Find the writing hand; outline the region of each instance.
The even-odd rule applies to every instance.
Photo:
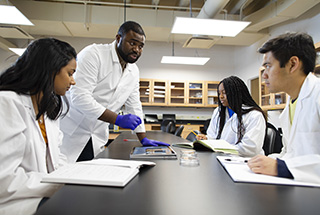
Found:
[[[248,163],[249,168],[255,173],[269,175],[273,176],[277,176],[277,162],[275,159],[262,155],[257,155],[249,160]]]
[[[143,122],[141,120],[138,116],[130,114],[126,114],[128,115],[118,115],[116,119],[115,125],[117,125],[121,127],[122,128],[127,128],[133,130]]]
[[[196,137],[197,140],[207,140],[208,139],[206,135],[202,134],[198,134]]]

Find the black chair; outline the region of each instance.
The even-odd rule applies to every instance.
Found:
[[[268,155],[273,153],[277,153],[281,152],[282,144],[282,140],[280,132],[270,123],[267,122],[267,125],[265,138],[264,140],[263,149],[265,153],[265,155]]]
[[[173,124],[171,120],[167,125],[165,131],[165,132],[170,133],[171,133],[172,128]]]
[[[201,133],[206,134],[207,134],[207,130],[210,124],[211,119],[207,119],[204,123],[204,125],[202,129],[200,129],[201,131]]]
[[[181,137],[182,132],[184,128],[184,125],[180,125],[178,129],[177,128],[174,134],[175,135],[179,137]]]
[[[192,132],[190,132],[186,138],[188,140],[192,142],[194,142],[196,139],[197,141],[196,137],[197,136],[193,133],[200,134],[200,131],[195,130]]]
[[[164,119],[161,124],[161,129],[164,133],[165,132],[169,133],[174,134],[174,133],[176,129],[176,124],[174,120],[170,119]],[[170,122],[170,126],[169,124]]]

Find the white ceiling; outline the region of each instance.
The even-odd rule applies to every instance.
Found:
[[[174,35],[170,33],[175,16],[196,17],[205,4],[205,0],[191,0],[192,7],[190,12],[190,0],[126,0],[126,5],[124,8],[124,0],[102,0],[98,1],[72,0],[65,1],[57,0],[10,0],[11,4],[16,6],[22,13],[30,19],[34,26],[16,26],[9,28],[0,27],[0,43],[14,39],[28,39],[32,36],[53,36],[104,38],[108,38],[113,39],[120,25],[126,20],[134,20],[140,23],[143,27],[147,36],[147,41],[176,42],[184,43],[193,35]],[[207,0],[206,4],[205,9],[219,11],[212,17],[205,18],[213,18],[239,20],[251,21],[253,23],[234,38],[230,38],[226,37],[222,38],[215,37],[215,44],[226,45],[250,45],[257,41],[266,35],[269,27],[287,20],[296,18],[320,2],[320,0],[211,0]],[[215,2],[221,1],[222,8],[207,7],[211,3]],[[0,4],[7,4],[7,1],[0,0]],[[5,42],[0,47],[3,48]]]

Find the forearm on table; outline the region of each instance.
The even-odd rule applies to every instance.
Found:
[[[137,136],[140,142],[143,138],[147,137],[146,136],[146,133],[144,132],[140,133],[136,133]]]

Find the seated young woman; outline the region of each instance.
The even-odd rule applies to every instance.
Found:
[[[218,86],[218,102],[219,106],[214,110],[209,126],[207,130],[207,135],[201,134],[197,135],[197,139],[221,139],[225,140],[231,144],[235,144],[238,150],[240,156],[245,156],[252,157],[258,154],[265,154],[262,148],[265,136],[266,128],[266,118],[261,108],[256,103],[251,96],[247,87],[241,79],[235,76],[230,76],[221,81]]]
[[[59,116],[68,112],[63,110],[62,97],[70,87],[75,84],[73,77],[76,67],[76,52],[68,43],[52,38],[44,38],[33,41],[27,48],[21,57],[9,68],[2,73],[0,77],[0,120],[2,124],[0,131],[0,214],[32,214],[36,211],[39,204],[45,197],[49,197],[62,185],[49,184],[40,182],[43,176],[53,171],[58,168],[66,162],[65,156],[61,154],[59,149],[62,139],[58,121]]]

